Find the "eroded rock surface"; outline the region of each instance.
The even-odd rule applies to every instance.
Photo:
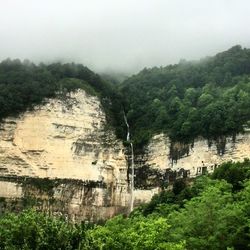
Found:
[[[246,158],[250,158],[250,131],[246,130],[244,134],[240,134],[235,137],[224,137],[220,138],[215,141],[209,141],[202,138],[197,139],[191,144],[171,143],[168,137],[162,134],[153,137],[145,151],[145,161],[144,163],[155,169],[162,170],[170,169],[174,171],[180,171],[181,169],[188,170],[191,177],[194,177],[201,174],[205,171],[209,172],[213,171],[215,167],[224,162],[229,161],[242,161]]]
[[[112,129],[108,128],[105,115],[98,98],[87,94],[82,89],[60,97],[46,100],[44,104],[34,107],[33,111],[28,111],[15,118],[8,117],[0,125],[0,211],[15,210],[20,210],[28,206],[54,214],[62,214],[74,221],[80,221],[84,219],[95,221],[108,218],[122,212],[129,212],[131,193],[129,176],[129,151],[124,148],[122,141],[117,139]],[[209,142],[201,138],[194,141],[192,145],[187,145],[180,143],[171,143],[168,137],[162,134],[153,137],[151,141],[142,154],[136,155],[135,160],[136,173],[135,205],[149,201],[155,193],[159,192],[161,186],[177,178],[189,176],[193,177],[212,170],[224,161],[242,161],[250,156],[250,132],[246,130],[245,134],[238,135],[234,138],[228,137]]]
[[[46,100],[45,104],[34,107],[33,111],[28,111],[18,117],[5,119],[0,126],[0,170],[1,182],[0,197],[6,198],[10,203],[19,204],[16,208],[22,208],[27,200],[40,200],[41,206],[46,208],[49,204],[51,210],[69,214],[70,217],[81,219],[86,218],[105,219],[127,208],[129,201],[129,191],[127,179],[127,163],[124,152],[125,150],[121,141],[117,140],[112,130],[107,128],[106,119],[98,98],[89,95],[80,90],[63,97]],[[48,183],[42,181],[37,185],[42,178],[48,178],[55,182],[61,181],[59,186],[51,186],[47,187]],[[29,185],[26,185],[25,177],[29,178]],[[79,184],[79,179],[85,183]],[[53,205],[48,201],[54,200]]]
[[[106,182],[120,182],[125,184],[127,163],[124,155],[122,142],[117,140],[111,130],[105,129],[106,124],[105,115],[101,107],[97,97],[89,96],[83,91],[68,94],[65,98],[48,100],[45,105],[36,106],[33,111],[26,112],[18,118],[8,118],[1,124],[0,131],[0,171],[1,175],[21,175],[39,177],[62,178],[66,178],[90,180],[102,180]]]

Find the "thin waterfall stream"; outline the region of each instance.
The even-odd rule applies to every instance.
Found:
[[[132,212],[134,207],[134,153],[133,144],[130,140],[130,129],[125,112],[124,113],[124,120],[127,127],[127,135],[126,139],[130,146],[131,150],[131,189],[130,206],[130,212]]]

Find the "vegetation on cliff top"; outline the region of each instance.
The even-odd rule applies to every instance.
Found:
[[[0,120],[5,117],[12,115],[16,115],[34,106],[43,102],[45,98],[55,97],[57,93],[63,94],[78,89],[83,89],[88,93],[92,95],[97,95],[100,99],[107,115],[109,124],[115,124],[112,126],[116,127],[114,115],[116,112],[116,107],[120,108],[116,101],[120,99],[115,92],[111,84],[104,80],[98,75],[87,68],[80,64],[69,63],[65,64],[59,63],[47,64],[49,65],[41,64],[37,65],[27,60],[21,61],[17,59],[15,60],[6,59],[0,63]]]
[[[136,209],[127,217],[120,215],[109,220],[103,225],[94,225],[86,222],[76,225],[59,218],[55,218],[30,210],[17,214],[5,214],[0,217],[0,249],[87,249],[118,250],[123,249],[134,250],[156,250],[167,249],[171,250],[194,249],[200,250],[207,249],[250,249],[250,183],[249,179],[250,171],[250,163],[248,159],[241,163],[226,163],[216,170],[212,176],[203,176],[196,179],[192,185],[181,180],[174,186],[173,190],[166,190],[153,198],[151,202]]]
[[[43,64],[36,65],[28,61],[12,60],[8,59],[0,63],[0,119],[9,115],[15,115],[43,101],[45,97],[54,97],[56,92],[69,91],[81,88],[92,94],[98,95],[106,112],[109,124],[114,127],[119,138],[126,139],[126,126],[123,119],[123,109],[125,110],[130,127],[132,140],[137,148],[145,145],[154,134],[162,132],[168,134],[173,141],[191,142],[195,137],[200,136],[211,139],[217,138],[223,135],[233,135],[242,131],[244,126],[250,119],[250,49],[244,49],[239,46],[235,46],[228,50],[208,58],[192,62],[182,61],[178,64],[165,67],[146,69],[119,84],[104,80],[99,76],[80,64],[67,64],[55,63],[47,65]]]

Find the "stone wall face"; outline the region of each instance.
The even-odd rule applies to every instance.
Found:
[[[250,131],[245,131],[245,133],[237,135],[235,138],[229,137],[224,137],[214,141],[209,141],[202,138],[196,139],[193,144],[187,145],[179,143],[171,143],[168,137],[162,134],[154,136],[145,151],[145,163],[151,167],[162,171],[168,169],[175,171],[179,171],[182,169],[190,171],[190,176],[193,177],[202,174],[202,171],[212,172],[215,167],[226,161],[242,161],[246,158],[250,158]]]
[[[119,213],[128,213],[130,205],[131,194],[129,177],[130,157],[121,140],[117,139],[112,129],[108,128],[105,115],[98,98],[89,95],[83,90],[69,93],[65,96],[46,100],[44,104],[34,107],[32,111],[27,111],[18,117],[5,119],[0,125],[0,213],[6,211],[19,211],[27,207],[31,207],[54,214],[61,214],[74,221],[88,220],[95,221],[109,218]],[[234,138],[224,137],[209,143],[203,139],[198,139],[191,145],[186,145],[179,143],[171,143],[168,137],[162,134],[154,136],[151,141],[144,149],[143,153],[135,156],[136,177],[135,178],[136,188],[134,192],[135,206],[150,200],[154,194],[158,193],[161,185],[176,178],[183,177],[187,172],[189,177],[194,177],[208,171],[213,171],[216,166],[227,160],[240,161],[250,157],[250,131],[245,132],[247,133],[238,135]]]
[[[106,119],[98,98],[88,95],[85,91],[79,90],[64,97],[46,100],[45,104],[34,107],[33,111],[28,111],[16,118],[6,118],[0,126],[0,175],[1,179],[0,186],[0,197],[6,198],[11,204],[19,204],[15,209],[22,208],[27,200],[40,200],[40,207],[66,214],[77,220],[85,218],[92,219],[102,219],[110,217],[119,212],[126,210],[129,200],[129,189],[127,179],[127,161],[124,153],[125,149],[121,141],[117,140],[112,130],[107,128]],[[43,187],[32,185],[32,179],[36,185],[38,178],[48,178],[52,180],[61,180],[60,185],[55,187],[50,187],[50,194],[44,192]],[[24,185],[24,177],[29,177],[29,185]],[[9,177],[17,177],[18,182]],[[79,180],[83,181],[83,184],[78,184]],[[53,205],[50,200],[54,200]]]
[[[121,183],[126,184],[126,173],[127,163],[124,154],[124,148],[121,141],[117,140],[113,132],[105,129],[106,122],[105,115],[101,107],[97,97],[88,96],[84,91],[79,91],[75,93],[70,93],[65,99],[54,99],[48,100],[46,104],[35,107],[34,111],[26,112],[18,118],[8,118],[1,124],[0,131],[0,171],[1,175],[21,175],[39,177],[83,179],[86,180],[102,180],[109,183],[115,181]]]
[[[36,209],[66,215],[71,219],[77,221],[85,219],[94,221],[108,218],[122,212],[128,213],[131,194],[127,175],[128,167],[126,153],[122,141],[118,140],[112,130],[107,126],[105,114],[97,97],[90,96],[82,89],[63,97],[46,100],[44,104],[37,106],[31,111],[27,111],[18,117],[5,119],[0,125],[0,211],[9,210],[20,210],[28,206],[36,207]],[[135,203],[139,204],[142,202],[149,201],[155,192],[141,190],[135,193]]]
[[[0,206],[0,213],[7,211],[20,211],[28,207],[31,207],[39,211],[45,211],[50,214],[54,215],[63,216],[74,222],[80,222],[84,220],[94,222],[110,218],[119,213],[128,213],[129,193],[120,187],[115,187],[111,185],[103,185],[100,183],[85,183],[74,180],[66,180],[64,179],[50,180],[52,186],[49,188],[45,186],[37,185],[39,179],[29,179],[29,184],[24,180],[8,178],[0,180],[0,193],[1,197]]]

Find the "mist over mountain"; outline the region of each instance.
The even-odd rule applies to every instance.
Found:
[[[91,0],[76,0],[34,1],[30,0],[24,1],[12,0],[14,1],[2,1],[0,11],[0,32],[1,36],[0,51],[0,60],[11,58],[29,59],[37,63],[41,61],[51,63],[59,61],[82,63],[91,69],[100,73],[115,71],[127,74],[135,73],[144,68],[178,63],[180,59],[184,58],[188,60],[198,59],[208,55],[214,55],[239,43],[244,47],[250,47],[250,32],[249,28],[250,18],[250,3],[246,0],[235,1],[231,0],[223,0],[201,1],[197,0],[183,1],[159,0],[155,1],[145,0],[135,1],[131,0],[123,1],[109,0],[105,1]]]

